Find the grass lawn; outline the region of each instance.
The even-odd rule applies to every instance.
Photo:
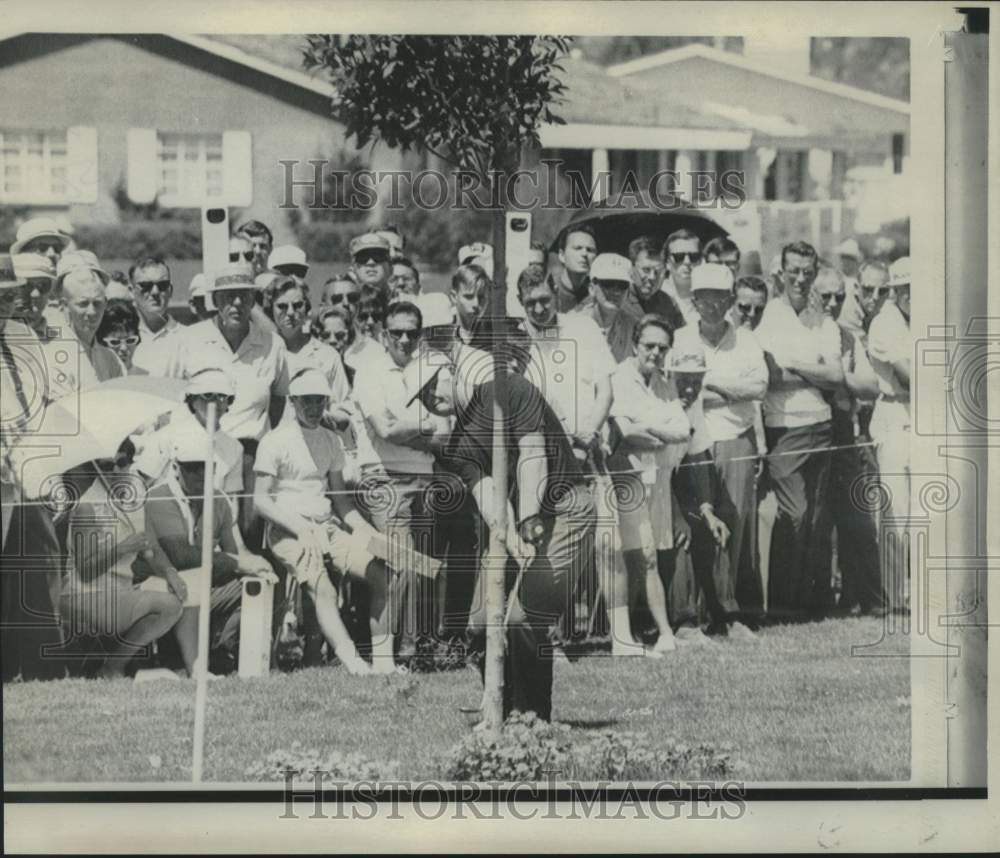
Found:
[[[610,728],[645,734],[652,745],[670,736],[686,743],[730,744],[737,762],[734,778],[748,781],[855,780],[906,780],[910,765],[910,686],[908,658],[852,658],[851,647],[879,640],[882,622],[874,619],[849,619],[766,629],[755,643],[722,641],[712,647],[680,650],[661,661],[594,656],[556,667],[554,718],[581,731]],[[468,729],[457,707],[479,703],[479,676],[470,670],[434,675],[352,678],[340,667],[325,667],[245,681],[232,677],[210,683],[205,780],[220,782],[243,781],[246,767],[296,740],[326,756],[330,750],[359,751],[374,761],[398,761],[403,779],[443,778],[448,751]],[[3,686],[4,771],[6,784],[33,782],[186,781],[190,780],[194,681],[132,683],[128,681],[66,680]],[[899,635],[898,653],[905,654],[909,639]]]

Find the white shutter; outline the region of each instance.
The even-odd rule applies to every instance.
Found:
[[[98,170],[97,131],[95,127],[75,126],[67,130],[67,192],[68,202],[95,204],[98,198]]]
[[[137,204],[143,205],[152,203],[156,198],[159,185],[159,169],[157,151],[157,137],[155,129],[129,128],[127,134],[127,193],[130,200]]]
[[[246,207],[252,205],[253,193],[252,138],[249,131],[226,131],[223,135],[223,160],[224,198],[227,206],[238,207]]]

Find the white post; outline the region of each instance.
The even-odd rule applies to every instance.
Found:
[[[675,165],[675,169],[678,174],[678,192],[685,200],[692,201],[692,181],[691,172],[694,168],[693,153],[689,150],[680,150],[677,154]]]
[[[199,589],[198,657],[196,663],[196,689],[192,777],[193,782],[198,783],[202,781],[208,674],[212,562],[214,551],[214,436],[216,428],[216,405],[214,401],[208,404],[206,428],[208,439],[203,490],[202,535],[202,565]]]
[[[591,186],[592,197],[595,202],[605,199],[610,193],[610,168],[609,151],[605,148],[594,148],[592,152],[591,175],[592,179]]]

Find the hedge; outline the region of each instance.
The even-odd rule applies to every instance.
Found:
[[[76,228],[76,242],[78,246],[92,251],[101,259],[135,259],[150,255],[159,255],[169,259],[200,259],[202,251],[200,222],[166,221],[144,221],[115,224],[81,225]]]

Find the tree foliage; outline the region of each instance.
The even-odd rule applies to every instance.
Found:
[[[569,50],[569,39],[551,36],[468,36],[310,35],[304,57],[305,68],[326,71],[336,91],[333,101],[333,115],[346,126],[348,136],[355,137],[359,148],[377,140],[400,150],[426,149],[459,168],[476,171],[482,177],[507,165],[499,162],[525,144],[539,146],[538,129],[542,123],[563,123],[552,110],[566,89],[554,72],[563,70],[558,62]]]

